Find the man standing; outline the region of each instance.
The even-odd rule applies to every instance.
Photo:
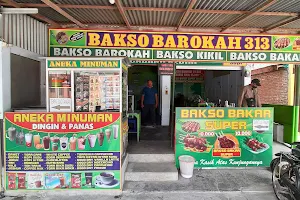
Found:
[[[151,120],[151,125],[154,126],[155,124],[155,117],[156,113],[155,111],[158,106],[158,98],[157,91],[154,87],[153,89],[153,82],[150,80],[147,81],[147,86],[143,89],[142,93],[141,102],[142,114],[143,120],[145,123],[147,115],[150,114]]]
[[[238,106],[241,107],[261,107],[261,104],[257,88],[259,86],[261,86],[260,80],[258,79],[253,79],[250,85],[246,86],[243,87],[240,95],[238,101]]]

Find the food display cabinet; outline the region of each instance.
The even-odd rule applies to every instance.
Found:
[[[47,79],[46,83],[47,91],[47,111],[50,112],[122,112],[123,117],[127,116],[128,104],[127,70],[129,65],[128,59],[124,58],[47,58]]]

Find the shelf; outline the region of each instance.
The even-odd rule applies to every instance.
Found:
[[[51,89],[62,89],[67,88],[68,89],[72,87],[48,87]]]

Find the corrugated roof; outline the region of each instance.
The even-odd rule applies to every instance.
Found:
[[[276,12],[300,12],[300,1],[298,0],[278,0],[277,2],[266,9],[263,11]]]
[[[247,10],[245,11],[254,9],[265,2],[265,0],[199,0],[195,3],[194,8],[197,9],[201,9],[220,10],[243,10],[241,11]]]
[[[296,29],[300,29],[300,20],[296,20],[296,21],[290,23],[286,25],[279,27],[282,28],[287,28]]]
[[[241,15],[233,15],[219,14],[201,13],[190,13],[188,17],[183,26],[194,27],[223,27],[227,25],[232,21]]]
[[[186,8],[188,5],[190,1],[191,0],[178,0],[180,1],[172,0],[121,0],[123,6],[130,7],[145,7],[164,8]]]
[[[41,0],[13,0],[17,3],[42,3]]]
[[[229,27],[224,31],[239,30],[246,33],[246,28],[255,32],[259,32],[263,29],[286,21],[286,20],[298,16],[294,13],[300,13],[300,0],[278,0],[271,4],[260,13],[256,13],[232,27],[231,26],[248,15],[251,11],[255,11],[263,5],[266,6],[267,0],[196,0],[192,10],[190,11],[182,24],[181,29],[186,28],[186,30],[191,28],[197,30],[214,30],[218,31],[224,28]],[[124,8],[125,15],[132,29],[143,27],[169,27],[174,28],[178,27],[183,15],[190,4],[191,0],[119,0]],[[55,4],[73,5],[68,7],[60,6],[64,11],[82,23],[92,27],[92,25],[104,27],[111,26],[126,29],[126,24],[117,6],[109,3],[109,0],[52,0]],[[27,3],[42,4],[46,7],[39,8],[39,13],[52,20],[63,25],[74,26],[74,22],[71,21],[43,3],[41,0],[14,0],[18,3]],[[300,28],[300,19],[278,28],[293,31]],[[104,10],[102,6],[110,6]],[[1,4],[6,6],[9,4]],[[272,31],[274,34],[274,26]]]
[[[238,24],[236,27],[243,27],[248,28],[246,27],[261,28],[265,28],[270,26],[280,21],[290,18],[291,17],[283,16],[271,16],[273,17],[267,16],[262,16],[256,15],[258,16],[253,16]]]
[[[54,21],[61,23],[70,23],[70,20],[65,17],[51,8],[38,8],[39,12],[39,14],[40,14]]]
[[[163,26],[174,26],[178,25],[180,19],[182,15],[181,13],[173,12],[166,12],[148,11],[126,11],[130,24],[135,25],[149,25],[154,26],[152,25]]]
[[[120,14],[117,10],[106,10],[88,9],[63,9],[72,16],[80,21],[80,22],[89,24],[90,23],[109,24],[125,24]]]
[[[96,5],[105,6],[112,5],[109,2],[109,0],[51,0],[54,2],[60,4],[64,4],[81,5]]]

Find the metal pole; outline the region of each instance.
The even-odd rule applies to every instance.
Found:
[[[174,114],[175,110],[174,100],[175,96],[175,84],[176,68],[176,64],[174,61],[173,65],[173,69],[172,84],[171,101],[171,125],[170,123],[171,127],[171,147],[173,147],[174,143],[174,132],[175,118]]]
[[[294,105],[296,106],[300,106],[300,65],[295,65],[295,98]]]

